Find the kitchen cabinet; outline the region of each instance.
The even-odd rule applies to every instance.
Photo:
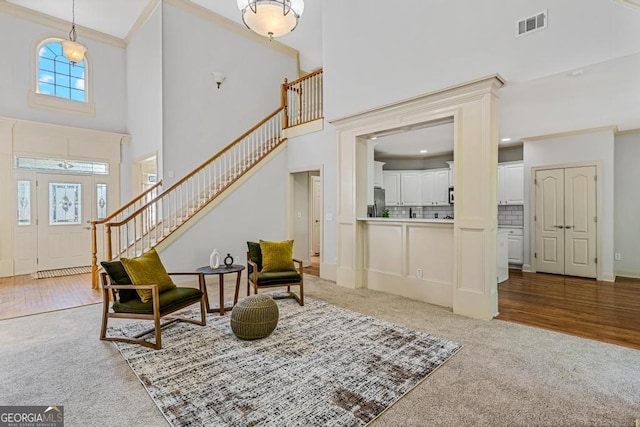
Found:
[[[423,172],[421,177],[422,187],[422,206],[433,205],[449,205],[448,198],[448,191],[450,180],[450,169],[438,169]]]
[[[499,230],[503,230],[507,232],[508,250],[508,260],[509,264],[523,264],[523,228],[499,228]]]
[[[524,191],[523,184],[524,170],[522,162],[510,162],[508,163],[502,163],[498,165],[498,189],[497,193],[499,205],[524,205]]]
[[[386,163],[378,161],[374,161],[374,178],[373,182],[374,187],[383,187],[383,165]]]
[[[416,171],[383,171],[383,181],[385,192],[385,202],[386,206],[419,206],[422,204],[421,197],[421,189],[420,172]]]

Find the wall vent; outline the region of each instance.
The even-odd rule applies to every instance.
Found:
[[[543,29],[547,27],[547,15],[549,11],[545,10],[534,15],[521,20],[516,23],[516,37]]]

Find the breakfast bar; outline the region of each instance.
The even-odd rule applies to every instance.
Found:
[[[364,248],[363,279],[367,288],[398,295],[447,307],[452,307],[453,259],[453,220],[444,219],[396,218],[358,218],[359,225],[364,231]]]

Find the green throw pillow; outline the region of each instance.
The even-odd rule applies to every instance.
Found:
[[[156,251],[152,248],[150,251],[137,258],[122,258],[121,261],[126,271],[134,285],[146,285],[157,284],[159,293],[172,289],[176,287],[172,280],[167,273]],[[151,300],[152,290],[138,289],[137,292],[142,302],[145,303]]]
[[[262,270],[262,254],[260,246],[260,243],[247,241],[249,256],[252,262],[256,263],[258,268],[258,272]]]
[[[110,262],[104,261],[101,264],[105,271],[110,276],[112,284],[123,285],[132,285],[132,282],[125,269],[122,263],[119,260]],[[118,291],[119,301],[122,303],[138,298],[136,290],[119,289]]]
[[[288,240],[280,242],[272,242],[260,240],[260,247],[262,255],[262,268],[261,272],[280,271],[295,271],[295,266],[292,259],[293,240]]]

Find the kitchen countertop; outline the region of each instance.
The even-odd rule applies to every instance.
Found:
[[[381,222],[401,222],[424,223],[432,223],[453,224],[455,220],[449,219],[436,219],[414,218],[393,218],[371,217],[360,217],[356,219],[360,221]]]

